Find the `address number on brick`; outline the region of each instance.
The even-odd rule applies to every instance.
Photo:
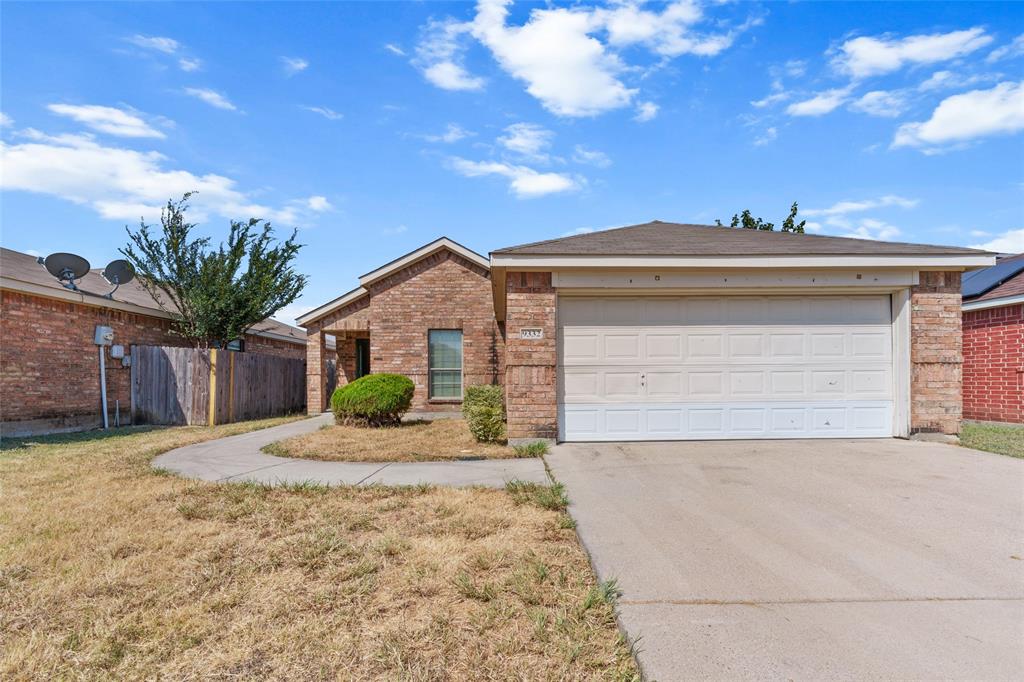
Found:
[[[543,328],[520,328],[520,339],[527,340],[543,339]]]

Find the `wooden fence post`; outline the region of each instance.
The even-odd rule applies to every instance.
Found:
[[[209,393],[208,426],[212,426],[216,425],[217,400],[217,373],[216,369],[218,353],[217,349],[212,349],[210,353]]]

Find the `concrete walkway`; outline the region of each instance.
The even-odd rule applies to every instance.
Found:
[[[457,487],[472,486],[503,487],[509,480],[521,480],[545,484],[550,483],[541,458],[407,463],[331,462],[272,456],[260,450],[270,443],[315,431],[331,423],[332,415],[326,414],[314,418],[187,446],[163,454],[153,459],[152,466],[171,471],[184,477],[216,482],[255,482],[273,485],[307,482],[328,485],[408,485],[427,484]]]

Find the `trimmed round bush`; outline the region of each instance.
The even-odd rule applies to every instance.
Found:
[[[486,406],[504,409],[504,387],[495,385],[471,385],[464,388],[463,407],[463,412],[478,406]]]
[[[493,442],[501,440],[505,433],[504,389],[500,386],[486,385],[475,385],[465,387],[462,411],[468,427],[471,433],[478,442]]]
[[[331,407],[338,424],[366,426],[394,426],[400,423],[402,415],[409,410],[415,389],[413,381],[406,376],[395,374],[370,374],[336,389],[331,398]]]

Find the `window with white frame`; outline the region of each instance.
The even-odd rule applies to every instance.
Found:
[[[428,395],[430,399],[445,399],[458,400],[462,398],[462,351],[463,335],[461,330],[428,330],[428,360],[429,364]]]

